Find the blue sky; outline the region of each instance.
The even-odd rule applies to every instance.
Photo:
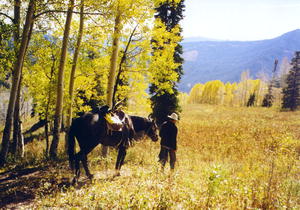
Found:
[[[300,0],[185,0],[186,9],[185,14],[185,18],[182,22],[183,30],[183,35],[185,38],[190,37],[199,37],[197,36],[225,40],[257,40],[273,38],[292,30],[299,29],[300,27]]]

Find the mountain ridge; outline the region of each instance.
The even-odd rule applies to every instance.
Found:
[[[184,74],[180,83],[179,84],[179,90],[182,91],[187,92],[197,83],[204,83],[211,80],[220,80],[224,82],[238,82],[241,74],[244,70],[249,70],[251,76],[255,79],[258,73],[262,73],[270,75],[272,71],[275,58],[279,60],[279,65],[284,57],[291,59],[295,51],[300,50],[300,29],[296,29],[279,36],[272,39],[259,40],[255,41],[207,41],[183,42],[182,44],[184,52],[183,55],[185,61],[183,65],[184,70]]]

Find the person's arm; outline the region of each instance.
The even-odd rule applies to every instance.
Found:
[[[177,138],[178,130],[176,126],[174,127],[176,128],[174,133],[175,145],[175,152],[177,149]]]
[[[169,135],[170,143],[171,148],[176,151],[177,149],[177,128],[176,126],[172,126],[171,128],[170,126],[170,131]]]
[[[159,133],[159,135],[162,139],[165,135],[166,130],[165,132],[166,129],[164,128],[166,127],[164,122],[161,126]]]

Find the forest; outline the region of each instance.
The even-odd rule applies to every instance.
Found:
[[[235,83],[227,83],[217,80],[195,85],[188,94],[178,91],[178,84],[183,74],[182,28],[180,22],[184,17],[185,0],[70,0],[66,1],[48,0],[0,0],[0,208],[19,209],[59,208],[64,209],[220,209],[275,209],[280,208],[295,209],[300,208],[300,161],[299,122],[300,88],[300,53],[296,51],[293,60],[275,61],[272,75],[268,78],[252,79],[247,70],[242,73],[240,81]],[[101,118],[99,110],[106,105],[112,110],[119,105],[128,116],[137,115],[154,121],[158,133],[161,125],[171,113],[179,114],[177,163],[175,170],[170,170],[168,165],[163,172],[157,160],[161,143],[147,140],[133,142],[128,149],[124,164],[119,175],[115,174],[114,165],[120,153],[120,144],[114,148],[102,143],[79,161],[89,160],[89,167],[95,178],[83,175],[74,183],[74,172],[70,169],[68,159],[70,128],[75,119],[89,112]]]

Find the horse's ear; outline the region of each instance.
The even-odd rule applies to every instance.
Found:
[[[157,128],[158,127],[156,122],[153,118],[151,121],[155,128]]]
[[[116,102],[112,108],[113,111],[116,111],[122,104],[125,99],[125,98],[120,101]]]
[[[153,117],[153,113],[152,113],[148,115],[148,119],[157,127],[157,123],[155,119]]]
[[[150,121],[154,121],[153,116],[153,114],[151,112],[148,116],[148,118]]]

